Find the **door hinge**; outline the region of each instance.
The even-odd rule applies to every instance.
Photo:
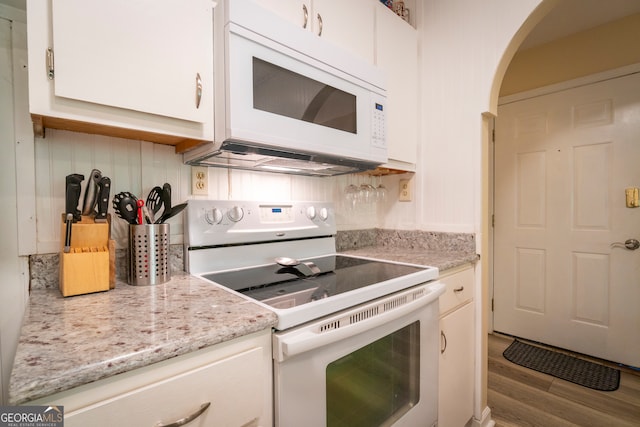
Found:
[[[491,302],[491,310],[493,313],[494,309],[494,300],[492,297]]]
[[[53,80],[54,78],[54,56],[53,49],[49,47],[46,52],[46,60],[47,72],[47,76],[49,80]]]
[[[493,229],[495,226],[495,214],[492,214],[491,219],[491,225]]]
[[[495,129],[492,129],[492,142],[496,143],[495,142]]]

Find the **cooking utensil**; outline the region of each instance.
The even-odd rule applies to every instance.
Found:
[[[73,219],[73,214],[71,213],[67,213],[66,216],[66,231],[64,247],[64,252],[69,254],[70,250],[71,236],[71,231]]]
[[[171,208],[171,209],[168,213],[165,208],[165,211],[158,221],[156,221],[156,224],[160,224],[165,222],[169,219],[181,212],[187,205],[186,201],[183,203],[179,204]]]
[[[94,220],[96,223],[105,222],[107,221],[107,216],[109,197],[110,193],[111,181],[109,177],[103,176],[99,183],[99,188],[97,204],[98,211]]]
[[[289,267],[295,267],[298,271],[306,276],[313,276],[317,275],[321,273],[320,269],[314,263],[310,261],[303,262],[296,259],[291,258],[287,257],[275,257],[275,262],[282,266]]]
[[[163,215],[168,214],[171,212],[172,206],[172,189],[170,184],[168,183],[164,183],[162,191],[162,200],[164,208]]]
[[[130,224],[137,224],[137,198],[129,192],[120,192],[114,196],[113,201],[113,205],[115,213],[121,218],[126,221]]]
[[[152,222],[154,222],[154,219],[160,211],[163,206],[163,190],[160,186],[155,186],[149,193],[146,200],[146,205],[148,208]]]
[[[81,218],[81,212],[78,208],[78,204],[81,190],[81,183],[84,179],[84,175],[78,174],[71,174],[66,176],[65,185],[66,183],[65,192],[66,214],[71,213],[73,216],[73,222],[79,221]]]
[[[147,206],[146,205],[142,207],[142,208],[145,221],[146,224],[153,224],[154,222],[154,218],[153,213],[149,210]]]
[[[136,203],[137,207],[137,220],[139,225],[143,225],[144,223],[143,211],[144,201],[141,199],[137,199]]]
[[[96,205],[97,197],[98,199],[99,186],[102,175],[101,171],[97,169],[93,169],[90,175],[85,189],[84,200],[82,210],[82,215],[91,215],[94,211]]]

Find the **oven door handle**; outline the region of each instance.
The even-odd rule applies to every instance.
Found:
[[[346,326],[322,330],[320,326],[338,320],[326,319],[321,323],[286,334],[277,337],[274,343],[276,348],[274,356],[277,361],[281,362],[290,357],[342,340],[349,338],[401,318],[437,300],[445,290],[445,284],[438,282],[433,282],[425,287],[425,294],[412,301],[370,317],[363,316],[364,320],[357,321]],[[340,315],[340,318],[347,317],[359,312],[364,312],[376,306],[383,305],[386,299],[381,300],[346,312]]]

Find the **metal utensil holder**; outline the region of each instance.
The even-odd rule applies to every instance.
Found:
[[[162,224],[157,224],[129,225],[129,250],[130,256],[129,277],[129,285],[154,285],[163,283],[170,280],[169,248],[170,232],[169,224],[164,223]]]

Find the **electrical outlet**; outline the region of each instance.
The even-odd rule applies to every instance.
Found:
[[[200,166],[191,166],[192,184],[192,195],[208,195],[208,168]]]
[[[412,200],[411,181],[407,179],[402,179],[400,180],[399,201],[410,201]]]

